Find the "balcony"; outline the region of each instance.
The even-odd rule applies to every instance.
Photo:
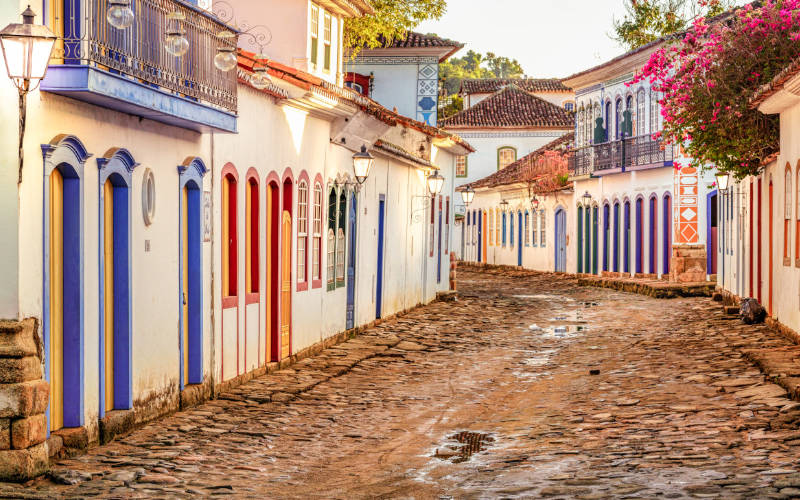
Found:
[[[570,157],[569,162],[569,171],[570,177],[575,178],[592,175],[597,176],[628,171],[671,166],[673,161],[673,146],[654,139],[649,134],[621,140],[617,140],[576,149]]]
[[[197,131],[216,130],[236,133],[237,115],[237,71],[223,72],[213,66],[218,47],[228,44],[236,45],[236,38],[223,39],[218,36],[224,30],[235,32],[209,13],[181,0],[133,0],[132,7],[135,17],[132,27],[121,30],[109,25],[106,19],[108,0],[85,0],[81,2],[64,2],[82,11],[72,16],[69,5],[63,19],[84,18],[84,23],[64,22],[63,40],[57,47],[46,78],[41,85],[42,90],[176,126]],[[177,24],[184,31],[189,44],[189,50],[181,57],[173,56],[164,46],[165,32]]]

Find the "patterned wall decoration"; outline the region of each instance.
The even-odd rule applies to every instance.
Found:
[[[674,178],[675,182],[674,189],[674,210],[675,232],[674,243],[679,244],[697,244],[699,240],[698,188],[699,177],[697,168],[685,166],[679,170],[674,169]]]
[[[424,63],[418,64],[417,99],[417,115],[416,119],[432,126],[436,126],[437,122],[438,92],[438,64]]]

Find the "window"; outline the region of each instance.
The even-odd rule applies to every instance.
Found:
[[[467,177],[467,156],[457,156],[455,160],[456,164],[455,173],[456,177]]]
[[[537,247],[538,245],[538,219],[539,219],[537,211],[534,210],[531,215],[533,220],[531,221],[532,227],[532,246]]]
[[[636,136],[644,135],[646,132],[646,123],[645,119],[646,107],[646,95],[644,89],[640,89],[637,94],[636,129],[633,134]]]
[[[324,51],[323,71],[330,71],[331,67],[331,60],[332,52],[331,48],[332,32],[332,18],[329,13],[325,12],[324,17],[323,35]]]
[[[246,246],[246,293],[259,293],[259,215],[260,211],[259,202],[259,188],[257,180],[251,177],[248,181],[247,189],[246,208],[247,225],[246,232],[247,237]]]
[[[337,198],[335,189],[331,188],[329,195],[328,220],[327,243],[327,249],[326,254],[327,260],[326,264],[327,270],[327,289],[332,291],[335,287],[336,239],[336,226],[337,204]]]
[[[790,265],[791,245],[790,228],[792,216],[793,202],[792,196],[794,189],[792,182],[792,174],[790,165],[787,163],[785,173],[785,186],[784,227],[784,265]]]
[[[513,163],[516,161],[516,150],[511,147],[503,147],[498,149],[498,171]]]
[[[614,137],[619,140],[623,131],[622,127],[623,119],[623,102],[621,98],[616,99],[615,111],[616,109],[615,120],[615,128],[614,126],[615,133]]]
[[[311,51],[310,60],[312,67],[316,67],[318,63],[318,45],[319,23],[319,6],[312,4],[311,7],[310,33],[311,41],[310,39]]]
[[[237,296],[238,285],[237,281],[238,275],[237,254],[238,250],[237,231],[237,181],[233,174],[229,173],[224,176],[222,186],[222,235],[223,239],[222,252],[222,288],[224,297],[233,297]]]
[[[659,116],[660,112],[659,107],[659,96],[658,92],[651,90],[650,97],[650,124],[649,133],[654,134],[660,130],[659,121]]]
[[[321,280],[321,258],[322,204],[322,188],[320,184],[315,182],[313,204],[313,234],[312,253],[312,279],[317,280]]]
[[[573,111],[575,106],[574,102],[570,101],[568,101],[564,103],[564,108],[569,111]]]
[[[297,229],[297,279],[298,283],[307,283],[307,254],[308,232],[308,185],[305,180],[301,180],[298,184],[298,206]]]
[[[525,235],[524,238],[524,242],[525,246],[530,246],[530,235],[529,214],[527,210],[526,209],[524,216],[524,231]]]
[[[345,87],[350,88],[363,95],[363,88],[360,84],[350,81],[344,83]]]
[[[488,235],[488,245],[493,247],[494,223],[493,216],[493,212],[490,209],[488,212],[488,225],[487,229]]]
[[[507,217],[506,212],[502,212],[502,245],[506,247],[507,235]]]
[[[584,119],[585,111],[582,105],[581,106],[577,113],[576,122],[576,134],[577,146],[579,147],[583,146],[585,121]]]
[[[347,201],[345,192],[341,191],[339,198],[339,205],[337,229],[336,254],[336,288],[344,286],[345,272],[346,240],[346,211]]]
[[[510,222],[509,228],[510,228],[509,242],[511,247],[513,248],[514,244],[514,214],[513,212],[509,214]]]
[[[546,212],[543,208],[540,215],[540,227],[539,229],[540,233],[540,246],[545,248],[546,244]]]
[[[495,237],[496,245],[499,246],[501,245],[501,238],[500,215],[500,210],[496,208],[495,211]]]

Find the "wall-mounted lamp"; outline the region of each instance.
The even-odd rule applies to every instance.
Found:
[[[434,197],[441,193],[443,187],[444,181],[444,177],[440,175],[437,170],[434,174],[427,176],[427,184],[429,193]]]
[[[353,155],[353,167],[355,176],[357,181],[360,185],[364,183],[367,178],[374,163],[374,158],[367,150],[366,145],[362,145],[361,150]]]
[[[729,174],[725,172],[719,172],[715,175],[718,189],[722,192],[727,192],[729,185]]]
[[[588,206],[592,201],[592,197],[588,190],[582,195],[583,205]]]
[[[467,186],[461,193],[462,198],[464,202],[465,206],[469,206],[472,202],[474,198],[475,193],[474,189],[470,186]]]

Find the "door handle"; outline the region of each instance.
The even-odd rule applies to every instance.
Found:
[[[185,292],[182,292],[182,303],[184,306],[187,305],[187,301]]]

